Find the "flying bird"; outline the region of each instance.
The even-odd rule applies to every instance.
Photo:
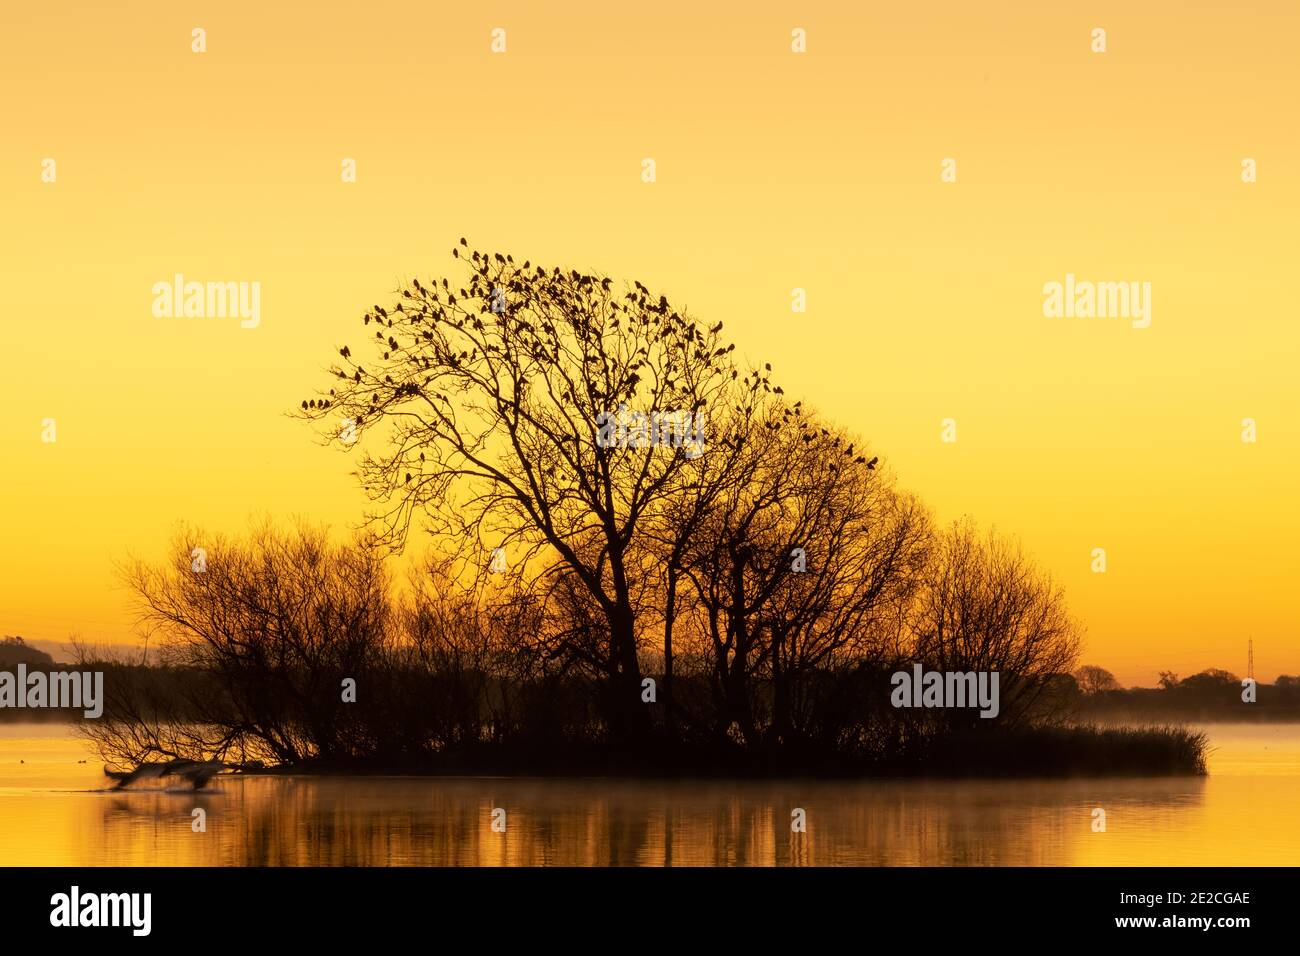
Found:
[[[133,770],[128,772],[110,770],[108,766],[104,768],[105,775],[118,781],[117,786],[113,789],[122,789],[137,780],[159,778],[170,776],[179,776],[190,782],[194,790],[202,789],[218,773],[227,766],[220,760],[205,761],[171,760],[166,762],[150,762],[142,763]]]

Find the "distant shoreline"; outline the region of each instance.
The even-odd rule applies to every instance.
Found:
[[[1172,712],[1157,713],[1109,711],[1090,711],[1086,716],[1088,723],[1104,726],[1115,724],[1127,726],[1142,726],[1154,723],[1169,724],[1220,725],[1245,724],[1300,724],[1300,713],[1290,711],[1277,713],[1256,711],[1236,716],[1226,716],[1218,713]],[[25,724],[66,724],[74,726],[84,721],[80,710],[0,708],[0,725]]]

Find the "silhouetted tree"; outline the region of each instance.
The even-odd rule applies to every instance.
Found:
[[[1055,673],[1070,671],[1076,662],[1081,632],[1066,610],[1062,589],[1032,564],[1019,547],[993,533],[980,537],[972,521],[955,522],[938,540],[924,574],[913,613],[914,659],[940,671],[999,671],[1002,724],[1013,724],[1029,712]],[[963,715],[949,712],[950,719],[964,719]]]
[[[142,623],[162,639],[159,658],[165,666],[199,672],[223,692],[215,695],[205,684],[186,703],[193,725],[181,738],[188,756],[199,750],[221,755],[234,746],[289,764],[313,757],[329,759],[373,751],[373,740],[359,738],[346,706],[341,706],[343,679],[355,680],[361,694],[382,650],[390,607],[382,551],[370,541],[345,546],[330,543],[324,530],[303,524],[282,533],[267,523],[256,526],[245,541],[184,531],[175,538],[168,563],[157,565],[138,560],[123,569],[123,575],[136,600]],[[200,567],[191,555],[200,546],[205,556]],[[159,752],[178,749],[163,743]]]
[[[1222,701],[1236,701],[1241,690],[1241,682],[1237,676],[1223,669],[1211,668],[1186,678],[1179,682],[1176,691],[1181,697],[1193,700],[1199,705],[1206,706]]]
[[[373,515],[394,547],[403,544],[414,514],[424,515],[433,534],[467,537],[481,545],[484,565],[492,548],[504,548],[511,564],[533,577],[569,572],[587,591],[605,619],[606,646],[601,661],[611,691],[609,719],[615,734],[639,733],[648,725],[641,699],[634,556],[644,524],[665,505],[699,448],[683,437],[682,416],[710,418],[738,376],[716,326],[705,329],[638,282],[621,291],[607,277],[513,262],[512,257],[469,250],[463,239],[453,254],[465,264],[464,280],[412,281],[391,308],[376,304],[362,319],[373,330],[372,359],[363,359],[342,346],[333,389],[301,404],[306,418],[330,421],[332,437],[344,444],[380,431],[358,464],[361,484],[379,507]],[[619,441],[602,432],[602,416],[626,416],[630,429]],[[674,412],[679,421],[647,433],[646,415]],[[765,374],[752,377],[769,389]]]
[[[892,647],[903,606],[923,563],[929,532],[928,517],[913,499],[896,492],[890,479],[870,465],[853,443],[796,409],[774,404],[748,434],[747,456],[694,536],[683,567],[692,587],[697,632],[704,636],[713,665],[712,682],[725,729],[732,724],[750,742],[769,733],[775,743],[806,729],[808,681],[843,655],[860,662],[881,660]]]
[[[1120,685],[1113,674],[1103,668],[1092,665],[1086,665],[1073,672],[1079,689],[1084,695],[1094,695],[1105,692],[1120,689]]]

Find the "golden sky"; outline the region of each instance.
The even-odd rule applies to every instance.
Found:
[[[1219,665],[1244,673],[1246,638],[1254,636],[1258,677],[1300,672],[1297,368],[1296,225],[1300,194],[1300,8],[1293,3],[800,3],[398,3],[137,2],[109,5],[53,1],[0,7],[3,340],[7,362],[0,384],[4,548],[0,548],[0,630],[44,640],[131,638],[131,618],[112,563],[132,553],[155,557],[178,521],[239,532],[251,514],[307,514],[343,527],[363,508],[345,456],[315,445],[311,431],[283,414],[318,387],[336,346],[361,341],[359,315],[409,276],[443,274],[456,238],[537,261],[638,279],[709,323],[722,319],[742,355],[772,363],[786,390],[858,432],[944,520],[967,513],[1018,538],[1061,581],[1088,634],[1084,656],[1131,684]],[[1044,317],[1043,285],[1070,274],[1086,280],[1151,282],[1152,323]],[[152,286],[179,273],[193,280],[261,282],[261,322],[154,317]],[[807,312],[790,311],[793,288],[807,290]],[[1107,573],[1090,570],[1095,547],[1107,549]],[[793,29],[807,30],[807,53],[791,52]],[[357,182],[341,182],[342,159],[356,159]],[[957,182],[940,182],[945,157],[957,160]],[[941,442],[942,419],[956,420],[957,442]],[[1245,157],[1256,159],[1258,182],[1241,182]],[[191,52],[193,29],[206,29],[206,53]],[[494,27],[506,30],[506,53],[491,52]],[[1257,420],[1258,441],[1240,440],[1246,417]],[[642,159],[655,159],[657,182],[642,182]],[[1106,53],[1091,52],[1096,27],[1106,29]],[[56,420],[57,442],[41,441],[45,418]],[[44,159],[55,159],[56,182],[42,182]]]

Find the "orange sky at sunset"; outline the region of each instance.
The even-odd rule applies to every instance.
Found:
[[[1249,636],[1260,679],[1300,673],[1297,603],[1300,447],[1295,231],[1300,202],[1300,62],[1291,43],[1300,13],[1293,3],[1023,4],[682,3],[441,5],[325,2],[302,7],[249,3],[7,4],[0,13],[0,69],[4,77],[0,270],[6,308],[0,427],[5,546],[0,549],[0,632],[49,641],[134,639],[129,604],[112,566],[132,554],[157,557],[178,521],[238,533],[251,515],[308,515],[344,529],[365,507],[346,458],[286,414],[319,386],[338,345],[362,341],[360,314],[408,277],[446,274],[454,241],[645,283],[709,324],[722,319],[740,354],[772,365],[785,391],[856,431],[945,522],[964,513],[1015,537],[1059,580],[1087,632],[1084,656],[1132,685],[1219,666],[1244,674]],[[261,322],[154,317],[152,285],[180,273],[197,280],[260,282]],[[1042,286],[1066,277],[1151,283],[1151,327],[1119,319],[1045,318]],[[1092,28],[1107,30],[1107,52],[1090,52]],[[490,52],[493,27],[507,30],[507,52]],[[791,289],[807,290],[807,312],[791,312]],[[790,51],[795,27],[807,30],[807,54]],[[957,182],[940,182],[943,158],[956,159]],[[193,28],[206,29],[207,53],[191,52]],[[356,159],[357,182],[341,182],[342,159]],[[943,419],[956,420],[957,442],[941,442]],[[1258,182],[1241,181],[1246,157],[1257,160]],[[1242,442],[1242,419],[1257,422],[1257,442]],[[642,159],[655,159],[657,182],[642,182]],[[1097,548],[1106,548],[1107,573],[1090,570]],[[42,420],[53,418],[58,441],[42,442]],[[44,159],[56,160],[57,181],[42,182]]]

